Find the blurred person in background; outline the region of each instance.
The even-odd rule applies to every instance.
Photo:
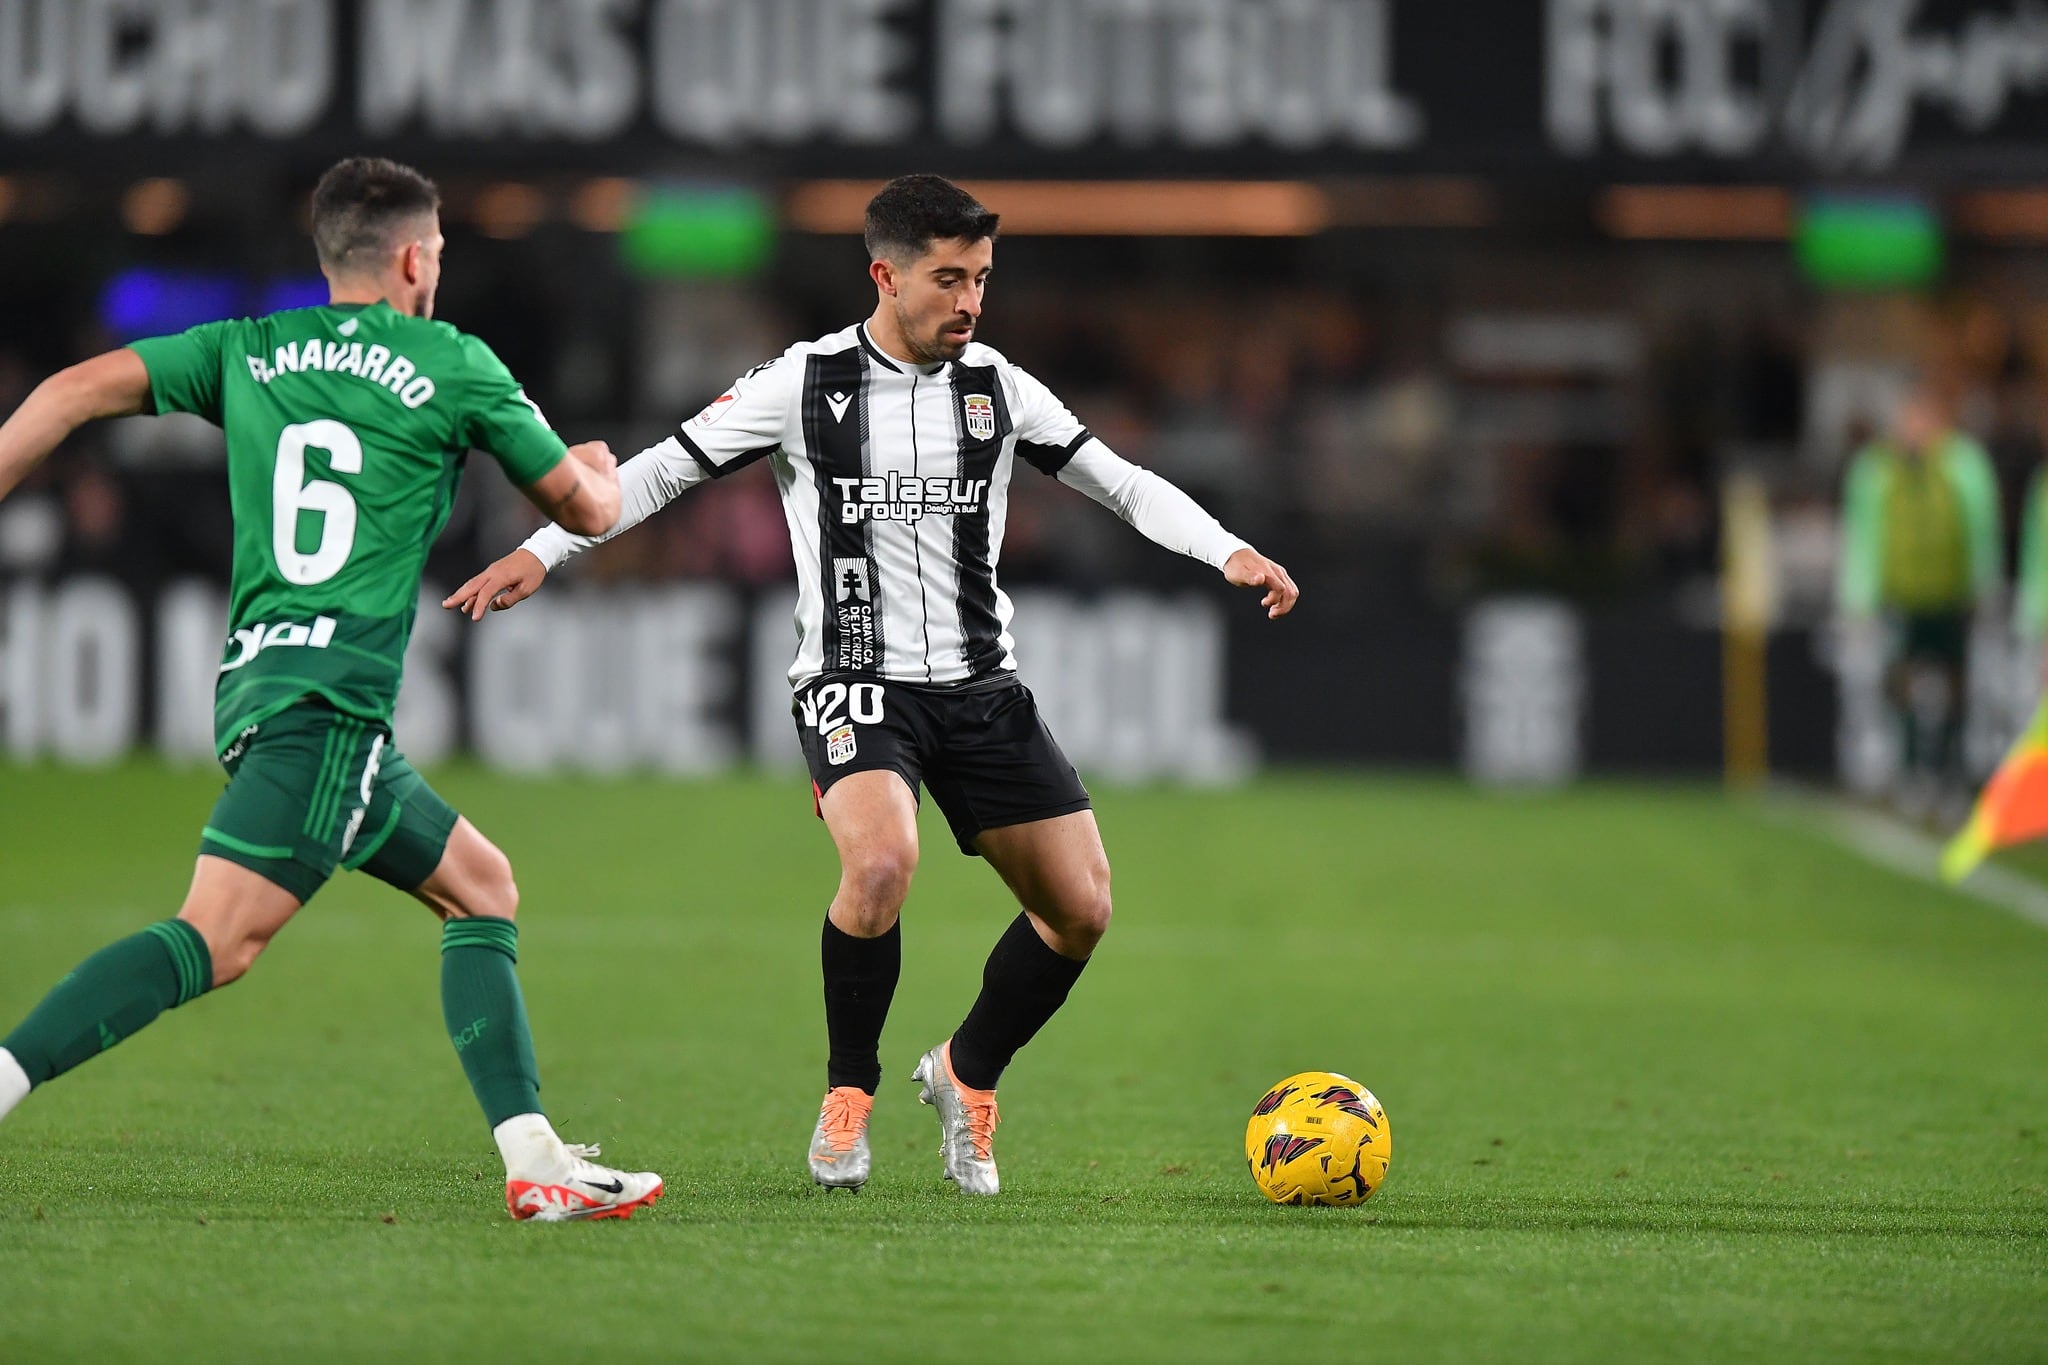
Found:
[[[2018,525],[2018,558],[2015,576],[2013,627],[2019,649],[2040,654],[2048,645],[2048,455],[2043,455],[2034,468],[2015,514]],[[2038,404],[2040,431],[2048,431],[2048,398]],[[2048,683],[2048,655],[2041,658],[2041,678]]]
[[[1901,400],[1888,433],[1864,446],[1852,457],[1845,485],[1838,602],[1852,628],[1884,628],[1887,634],[1886,696],[1902,732],[1903,750],[1896,799],[1901,812],[1916,820],[1934,815],[1940,807],[1968,799],[1960,744],[1967,679],[1967,648],[1971,620],[1996,594],[2003,558],[1996,471],[1981,444],[1955,427],[1947,405],[1933,387],[1920,382]]]

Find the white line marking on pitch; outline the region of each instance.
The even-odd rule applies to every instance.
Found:
[[[2040,927],[2048,928],[2048,888],[2032,879],[1990,863],[1983,864],[1962,883],[1951,887],[1938,875],[1942,842],[1893,817],[1852,805],[1846,801],[1795,788],[1774,788],[1763,804],[1767,812],[1814,828],[1872,863],[1930,885],[1942,887],[2014,915]]]

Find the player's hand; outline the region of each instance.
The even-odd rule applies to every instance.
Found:
[[[487,610],[505,610],[530,596],[540,587],[548,572],[546,566],[530,551],[519,547],[469,580],[443,601],[443,607],[464,613],[479,621]]]
[[[569,446],[568,455],[603,478],[608,477],[615,482],[618,461],[606,442],[599,440]]]
[[[1267,589],[1261,603],[1266,608],[1269,619],[1277,619],[1291,611],[1299,597],[1299,590],[1283,566],[1246,547],[1233,553],[1222,568],[1226,580],[1234,586],[1263,587]]]

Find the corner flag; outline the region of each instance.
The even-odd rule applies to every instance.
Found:
[[[2024,733],[2017,740],[1983,790],[1966,825],[1948,844],[1941,858],[1941,875],[1950,883],[1962,881],[1991,851],[2048,835],[2048,698],[2044,698]]]

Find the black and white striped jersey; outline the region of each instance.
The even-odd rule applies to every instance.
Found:
[[[860,325],[796,346],[749,372],[669,438],[621,465],[622,516],[604,537],[579,537],[550,525],[525,543],[551,570],[580,549],[618,534],[699,482],[770,459],[787,518],[798,578],[798,652],[789,677],[796,687],[824,674],[861,674],[907,683],[951,685],[1016,667],[1010,632],[1011,604],[996,580],[1012,470],[1018,459],[1085,492],[1164,545],[1218,567],[1245,542],[1229,534],[1179,489],[1113,454],[1040,382],[986,345],[971,343],[953,363],[921,367],[885,355]]]

